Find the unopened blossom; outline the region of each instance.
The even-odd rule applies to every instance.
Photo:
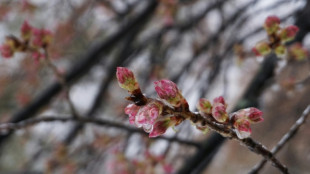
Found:
[[[33,34],[33,38],[32,42],[33,46],[41,48],[39,47],[45,47],[49,45],[52,39],[52,35],[51,31],[43,29],[41,29],[33,28],[32,33]]]
[[[254,123],[258,123],[263,121],[264,120],[262,116],[263,114],[263,112],[256,108],[252,107],[250,108],[244,109],[245,111],[245,116],[248,121],[253,124]]]
[[[295,60],[303,60],[307,58],[309,54],[308,50],[307,50],[304,48],[303,47],[300,43],[296,43],[294,44],[291,46],[290,46],[288,50],[289,56]]]
[[[4,43],[0,46],[0,50],[2,57],[7,58],[9,58],[13,56],[15,52],[19,49],[19,44],[16,38],[14,37],[7,37]]]
[[[24,40],[29,40],[32,34],[32,26],[29,25],[28,21],[25,20],[21,28],[21,35]]]
[[[153,127],[152,131],[150,132],[149,137],[156,137],[165,133],[169,127],[173,126],[177,124],[177,120],[172,117],[165,117],[167,118],[160,119],[157,121],[156,122]]]
[[[281,56],[285,54],[286,50],[285,46],[281,44],[277,46],[274,50],[274,51],[277,56]]]
[[[135,118],[140,108],[140,107],[134,104],[129,104],[125,109],[125,115],[126,113],[129,117],[129,120],[130,124],[134,124],[135,122]]]
[[[250,136],[251,132],[250,124],[258,123],[263,121],[264,120],[262,116],[263,114],[263,112],[256,108],[252,107],[244,109],[242,109],[236,112],[232,113],[231,120],[233,123],[233,125],[239,138],[246,138]]]
[[[263,56],[268,55],[271,51],[271,49],[268,43],[264,42],[259,42],[259,44],[258,42],[252,50],[252,52],[254,52],[256,56]]]
[[[146,132],[148,132],[152,131],[153,127],[154,124],[158,117],[161,116],[162,111],[163,103],[159,102],[160,101],[157,101],[149,103],[141,108],[137,114],[135,118],[135,125],[138,127],[143,127]]]
[[[296,35],[299,30],[300,29],[296,26],[294,25],[290,25],[292,26],[289,26],[283,29],[279,32],[279,36],[282,42],[286,42],[290,41],[294,39]]]
[[[161,99],[163,99],[169,103],[173,106],[175,107],[179,107],[180,106],[182,102],[186,102],[186,101],[183,97],[176,84],[173,82],[169,80],[160,80],[154,82],[155,86],[155,89],[158,95]]]
[[[264,25],[264,27],[268,34],[269,35],[275,34],[279,29],[280,19],[276,16],[270,16],[266,18]]]
[[[139,89],[139,85],[134,76],[133,72],[130,70],[124,67],[117,67],[117,71],[116,74],[118,81],[119,86],[124,89],[128,90],[129,92],[133,92],[135,90]]]
[[[197,108],[201,113],[210,114],[212,113],[212,106],[209,100],[202,98],[201,100],[200,98],[198,105],[197,103]]]
[[[247,138],[250,136],[252,131],[250,127],[250,122],[248,120],[244,119],[239,119],[234,122],[234,126],[236,133],[238,137],[238,138],[242,139]]]
[[[212,112],[212,116],[219,122],[226,122],[228,119],[228,115],[226,109],[227,105],[223,97],[221,96],[216,98],[215,98],[213,102]]]
[[[2,57],[7,58],[9,58],[13,56],[14,55],[14,51],[11,45],[10,45],[6,43],[4,43],[4,44],[0,46],[0,50]]]

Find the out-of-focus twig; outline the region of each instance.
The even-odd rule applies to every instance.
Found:
[[[55,116],[43,116],[45,117],[32,118],[16,123],[1,123],[0,126],[0,133],[10,132],[13,131],[23,129],[30,126],[40,123],[47,122],[76,122],[86,124],[86,123],[90,123],[95,124],[100,126],[111,127],[119,129],[125,130],[128,132],[135,133],[139,133],[147,136],[149,134],[146,134],[143,130],[135,128],[119,123],[114,122],[107,120],[97,118],[85,117],[77,117],[65,116],[67,117],[61,116],[63,117]],[[196,142],[186,140],[182,140],[175,137],[168,137],[160,136],[162,137],[157,137],[157,139],[163,139],[168,141],[172,141],[187,145],[188,145],[200,148],[200,144]]]
[[[44,51],[45,59],[44,59],[46,62],[48,67],[50,67],[54,74],[57,78],[64,89],[65,93],[65,97],[69,106],[70,109],[73,116],[74,117],[78,117],[80,116],[75,107],[70,97],[70,88],[66,82],[64,77],[58,69],[52,62],[49,56],[47,48],[45,48]]]
[[[307,118],[310,114],[310,105],[308,105],[306,109],[305,109],[300,117],[290,129],[281,139],[277,144],[271,151],[274,155],[281,150],[284,145],[291,139],[296,135],[301,125],[303,125],[306,121]],[[249,173],[250,174],[257,174],[264,166],[267,161],[268,160],[264,159],[257,164],[253,167]]]

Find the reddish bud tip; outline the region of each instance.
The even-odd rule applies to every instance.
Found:
[[[165,133],[168,128],[169,128],[171,123],[169,122],[171,122],[170,118],[168,118],[166,119],[157,121],[154,125],[152,130],[149,135],[150,138],[159,136]]]
[[[14,51],[10,45],[5,43],[4,44],[0,46],[0,50],[2,57],[6,58],[10,58],[14,55]]]
[[[234,128],[235,126],[236,133],[238,137],[238,138],[242,139],[247,138],[250,136],[252,131],[251,130],[250,126],[250,122],[245,119],[239,119],[241,120],[237,120],[234,124]]]
[[[203,98],[201,99],[200,99],[198,104],[197,107],[198,110],[203,113],[210,114],[212,113],[212,106],[209,100]]]
[[[129,92],[133,92],[135,90],[139,89],[139,85],[136,80],[132,71],[124,67],[117,67],[117,71],[116,74],[118,82],[120,87],[129,91]]]
[[[27,20],[25,20],[21,28],[21,34],[22,38],[26,40],[30,39],[32,32],[32,26],[30,25],[29,24]]]
[[[278,35],[279,35],[280,38],[283,43],[290,41],[294,39],[296,35],[299,30],[300,29],[296,26],[294,25],[290,25],[292,26],[289,26],[281,30]]]
[[[186,102],[179,90],[176,84],[173,82],[169,80],[160,80],[154,82],[155,88],[155,89],[157,93],[160,98],[165,100],[173,106],[175,107],[179,107],[182,102]]]
[[[270,16],[266,18],[264,25],[265,30],[267,31],[268,35],[275,34],[278,30],[279,29],[280,19],[276,16]]]
[[[263,112],[256,108],[252,107],[250,109],[249,107],[246,113],[247,118],[250,122],[251,123],[258,123],[263,121],[264,120],[262,116],[263,114]]]
[[[252,50],[255,54],[257,56],[264,56],[270,53],[271,52],[271,48],[270,48],[268,43],[264,42],[259,42],[259,44],[258,42]]]
[[[135,118],[140,108],[140,107],[133,104],[129,104],[125,109],[125,115],[126,113],[129,117],[129,120],[130,124],[134,124],[135,122]]]

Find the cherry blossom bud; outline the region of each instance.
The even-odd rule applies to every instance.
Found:
[[[264,27],[268,34],[269,35],[275,34],[278,30],[279,29],[280,19],[276,16],[270,16],[266,18],[264,25]]]
[[[263,114],[263,112],[256,108],[253,107],[245,109],[246,111],[246,117],[250,123],[258,123],[263,121],[264,120],[262,116]]]
[[[197,107],[198,110],[203,113],[210,114],[212,113],[212,106],[209,100],[203,98],[201,99],[200,99],[198,104]]]
[[[129,104],[125,109],[125,115],[126,113],[129,117],[129,120],[130,124],[134,124],[135,122],[135,118],[140,108],[140,107],[134,104]]]
[[[219,122],[226,122],[228,118],[228,115],[226,111],[226,107],[224,105],[220,104],[215,104],[217,105],[213,105],[212,112],[212,116]]]
[[[228,118],[228,113],[227,115],[226,109],[227,105],[223,97],[221,96],[219,97],[218,97],[213,100],[212,115],[218,122],[226,122]]]
[[[284,45],[280,45],[276,47],[274,51],[275,52],[277,56],[281,56],[285,54],[286,50],[285,46]]]
[[[282,42],[284,43],[290,41],[294,39],[296,35],[299,30],[300,29],[296,26],[294,25],[290,25],[292,26],[289,26],[283,29],[279,32],[279,36]]]
[[[5,42],[0,46],[0,50],[2,57],[7,58],[8,58],[12,57],[17,50],[19,50],[20,44],[18,40],[18,39],[13,36],[7,36]]]
[[[51,31],[43,29],[39,29],[33,28],[32,33],[34,37],[32,41],[33,46],[41,48],[39,47],[45,47],[49,45],[52,39],[52,35]]]
[[[259,44],[258,42],[252,50],[252,52],[254,52],[256,56],[263,56],[268,55],[271,51],[271,49],[268,43],[264,42],[259,42]]]
[[[242,139],[247,138],[250,136],[252,131],[251,132],[250,123],[248,120],[244,119],[239,119],[235,121],[234,125],[235,131],[236,129],[236,133],[238,137],[238,138]]]
[[[150,131],[149,137],[156,137],[165,133],[168,128],[180,124],[180,120],[176,117],[172,116],[174,117],[168,117],[162,118],[156,121],[151,132]]]
[[[169,103],[173,106],[175,107],[179,107],[183,101],[184,102],[186,103],[186,100],[184,99],[177,86],[175,83],[169,80],[160,80],[154,82],[155,85],[155,89],[158,95],[161,99],[163,99]]]
[[[155,123],[152,130],[149,135],[149,137],[156,137],[161,135],[165,133],[167,129],[171,126],[171,122],[170,118],[165,118],[167,119],[160,120]]]
[[[14,55],[14,51],[13,49],[9,44],[5,43],[4,44],[0,46],[0,50],[2,57],[6,58],[10,58],[11,57]]]
[[[306,59],[308,56],[309,55],[308,50],[307,50],[304,48],[303,47],[300,43],[296,43],[289,47],[288,52],[290,57],[294,59],[299,61],[302,60]]]
[[[134,76],[133,72],[130,70],[124,67],[117,67],[117,71],[116,74],[118,81],[119,86],[124,89],[128,90],[129,92],[133,92],[135,90],[139,89],[139,85]]]
[[[157,102],[153,102],[149,103],[141,108],[137,114],[135,120],[135,125],[138,127],[143,127],[146,132],[148,132],[152,131],[153,125],[154,123],[161,114],[162,113],[163,103],[156,101]]]
[[[21,35],[24,40],[29,40],[32,34],[32,26],[29,25],[28,21],[25,20],[21,28]]]
[[[216,104],[221,104],[225,106],[226,108],[227,106],[227,105],[224,98],[221,96],[214,98],[213,102],[216,106]]]

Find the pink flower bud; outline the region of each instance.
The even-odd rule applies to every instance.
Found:
[[[170,126],[170,124],[171,120],[168,118],[166,119],[160,120],[155,123],[152,130],[149,135],[149,137],[156,137],[161,135],[165,133],[166,131]]]
[[[307,58],[309,54],[308,50],[307,50],[304,48],[303,47],[300,43],[296,43],[289,47],[288,52],[290,57],[294,59],[299,61],[302,60],[306,59]]]
[[[149,137],[156,137],[165,133],[168,128],[179,124],[179,120],[175,117],[166,117],[161,119],[160,119],[157,121],[155,123],[152,130],[149,135]]]
[[[250,122],[245,119],[239,119],[234,123],[234,127],[236,131],[237,136],[241,139],[248,138],[251,134]]]
[[[203,113],[210,114],[212,113],[212,106],[209,100],[205,99],[201,98],[203,99],[200,99],[198,104],[197,107],[198,110]]]
[[[0,46],[0,50],[2,57],[6,58],[10,58],[14,55],[14,51],[13,49],[9,44],[5,43],[4,44]]]
[[[30,39],[32,32],[32,26],[30,26],[27,20],[25,20],[21,28],[21,35],[23,39],[28,40]]]
[[[135,118],[140,108],[141,107],[134,105],[136,104],[129,104],[125,109],[125,115],[126,113],[129,117],[129,120],[130,124],[134,124],[135,122]]]
[[[39,47],[45,47],[49,45],[52,39],[52,35],[51,31],[43,29],[32,28],[32,33],[34,37],[32,41],[33,46],[41,48]]]
[[[152,130],[153,126],[154,123],[161,114],[162,113],[163,103],[156,101],[157,102],[153,102],[149,103],[141,108],[137,114],[135,118],[135,123],[137,127],[143,127],[146,132],[150,132]]]
[[[299,30],[300,29],[296,26],[294,25],[290,25],[292,26],[289,26],[285,28],[280,31],[279,36],[282,42],[284,43],[290,41],[294,39],[296,35]]]
[[[216,104],[221,104],[225,106],[226,108],[227,105],[224,98],[221,96],[214,98],[213,102],[216,106]]]
[[[116,74],[118,81],[119,86],[124,89],[128,90],[129,92],[133,92],[135,90],[139,89],[139,85],[136,80],[132,71],[124,67],[117,67],[117,71]]]
[[[179,90],[176,84],[173,82],[169,80],[160,80],[154,82],[155,86],[155,89],[157,93],[160,98],[165,100],[173,106],[175,107],[179,107],[182,102],[186,102]]]
[[[264,120],[262,116],[263,114],[263,112],[256,108],[252,107],[250,109],[249,107],[246,111],[246,117],[250,123],[258,123],[263,121]]]
[[[264,27],[268,34],[269,35],[275,34],[278,30],[279,29],[280,19],[276,16],[270,16],[266,18],[264,25]]]
[[[223,97],[221,96],[216,98],[213,101],[212,116],[219,122],[226,122],[228,119],[228,115],[226,111],[227,104],[226,103]]]
[[[252,50],[252,52],[254,52],[256,56],[264,56],[270,53],[271,51],[271,49],[268,43],[264,42],[259,42],[259,44],[258,42]]]
[[[226,122],[228,118],[228,115],[226,111],[226,107],[224,105],[220,104],[215,104],[217,105],[213,105],[212,112],[212,116],[219,122]]]

